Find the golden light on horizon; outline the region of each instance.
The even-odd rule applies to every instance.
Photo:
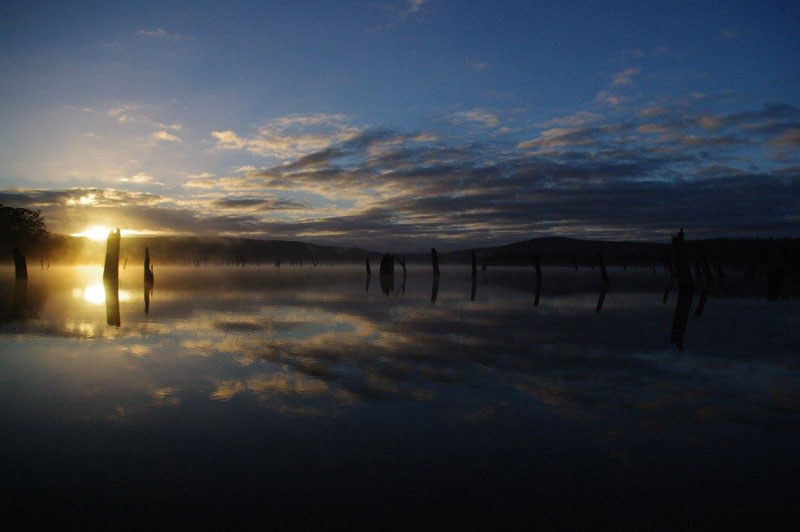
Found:
[[[108,227],[94,225],[89,227],[83,231],[79,233],[74,233],[70,236],[77,237],[85,237],[95,241],[102,241],[106,240],[108,236],[112,229]]]
[[[97,225],[91,225],[81,232],[71,234],[70,236],[77,237],[84,237],[94,241],[105,241],[111,231],[116,228]],[[165,235],[170,233],[155,231],[144,231],[128,229],[121,229],[121,234],[124,238],[126,236]]]

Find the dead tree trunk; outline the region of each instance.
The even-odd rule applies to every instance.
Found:
[[[117,228],[115,233],[112,229],[108,237],[103,277],[104,281],[109,281],[118,282],[118,277],[119,257],[121,234],[119,228]]]
[[[394,276],[394,257],[388,253],[385,253],[382,258],[380,268],[380,276],[387,276],[385,275]]]
[[[679,291],[683,293],[694,293],[694,284],[691,272],[687,258],[687,254],[685,244],[685,240],[683,228],[678,233],[672,237],[672,247],[676,273],[678,279]]]
[[[365,257],[366,270],[366,274],[369,275],[371,275],[371,269],[370,264],[369,257]]]
[[[471,251],[471,267],[472,277],[476,277],[477,275],[477,262],[476,255],[474,251]]]
[[[711,269],[704,251],[701,246],[698,250],[699,260],[701,264],[704,280],[705,285],[708,290],[713,284],[713,275]]]
[[[27,279],[27,268],[25,255],[16,248],[13,249],[13,254],[15,266],[15,279]]]
[[[144,276],[145,284],[152,284],[154,281],[154,277],[153,266],[150,259],[149,247],[145,247],[144,270]]]
[[[609,279],[604,261],[602,255],[602,253],[598,251],[598,259],[600,267],[601,275],[603,283],[605,286],[609,285],[610,280]]]
[[[433,270],[433,274],[435,278],[438,278],[440,275],[438,255],[436,249],[431,247],[431,254]]]
[[[403,270],[403,276],[405,280],[406,274],[406,265],[405,256],[401,259],[396,253],[394,256],[398,263],[402,266]]]
[[[534,253],[534,264],[536,276],[536,280],[535,297],[534,306],[538,306],[541,292],[542,277],[541,270],[540,257],[538,253]]]

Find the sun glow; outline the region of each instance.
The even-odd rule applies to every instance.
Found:
[[[100,241],[104,241],[108,236],[111,230],[111,228],[100,226],[91,226],[84,230],[83,232],[70,234],[71,236],[78,237],[85,237],[91,240]]]
[[[99,305],[106,302],[106,288],[101,280],[96,280],[87,284],[82,288],[77,288],[73,289],[73,298],[77,299],[81,299],[93,305]],[[118,301],[129,301],[134,297],[130,290],[118,290]]]
[[[84,237],[94,241],[105,241],[112,230],[111,227],[92,225],[87,228],[83,231],[78,233],[72,233],[71,236],[76,237]],[[167,234],[156,231],[141,231],[129,229],[122,229],[121,234],[123,237],[127,236],[154,235]]]

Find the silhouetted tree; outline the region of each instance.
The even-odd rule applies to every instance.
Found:
[[[18,248],[25,250],[48,234],[40,211],[32,211],[28,209],[11,207],[0,204],[0,245],[3,249]]]

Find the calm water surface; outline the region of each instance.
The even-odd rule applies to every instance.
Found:
[[[521,521],[534,528],[689,528],[774,518],[797,504],[800,445],[800,301],[794,297],[767,302],[760,288],[731,273],[697,313],[701,296],[679,302],[675,292],[662,304],[667,278],[663,273],[612,271],[612,282],[599,310],[600,285],[598,272],[546,269],[538,305],[530,269],[494,269],[478,276],[473,297],[469,270],[447,269],[434,287],[428,269],[410,269],[405,285],[399,272],[392,287],[382,286],[377,274],[368,281],[360,268],[159,268],[152,293],[145,294],[140,267],[122,272],[117,309],[102,285],[100,267],[46,269],[32,269],[28,284],[15,284],[12,270],[0,270],[0,470],[7,522],[28,528],[46,523],[75,528],[183,524],[213,528],[282,521],[337,528],[354,524],[399,529],[468,524],[495,527]]]

